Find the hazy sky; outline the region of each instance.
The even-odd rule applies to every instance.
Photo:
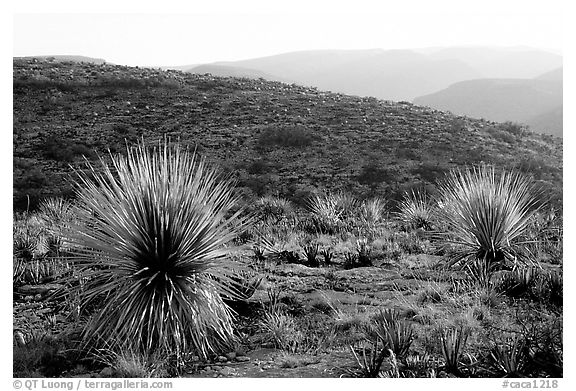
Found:
[[[190,6],[173,8],[148,5],[125,7],[95,7],[85,10],[75,7],[54,7],[50,1],[50,8],[42,9],[17,8],[13,18],[13,56],[65,54],[82,55],[101,58],[113,63],[129,65],[180,65],[249,58],[299,50],[319,49],[416,48],[439,46],[483,45],[506,46],[519,45],[550,49],[559,52],[562,48],[562,9],[560,1],[457,1],[446,0],[426,1],[421,0],[368,2],[351,0],[346,6],[334,2],[295,1],[269,2],[252,9],[243,1],[230,3],[224,8]],[[161,10],[168,12],[176,11],[185,13],[157,13]]]

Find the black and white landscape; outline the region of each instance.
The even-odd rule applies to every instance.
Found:
[[[263,39],[250,35],[262,47],[260,56],[228,56],[235,48],[205,33],[211,51],[194,35],[165,35],[187,43],[189,60],[171,64],[165,48],[152,45],[146,61],[121,56],[122,39],[92,41],[90,16],[43,15],[15,17],[13,78],[13,376],[20,378],[314,377],[447,378],[551,378],[563,378],[563,60],[560,49],[537,49],[538,35],[495,35],[511,45],[487,39],[485,43],[432,45],[427,37],[446,37],[424,27],[404,49],[389,43],[403,36],[383,32],[382,48],[328,46],[310,49],[293,37],[303,48],[270,55]],[[163,38],[170,23],[186,17],[160,15],[94,15],[93,19],[129,41],[146,27]],[[82,22],[86,30],[75,30],[95,52],[79,51],[68,34],[54,35],[59,26],[75,27]],[[255,18],[281,46],[286,36],[268,20]],[[515,28],[525,33],[536,20],[510,19]],[[29,28],[44,25],[47,36],[26,40]],[[317,27],[297,23],[312,39],[324,21],[319,15]],[[232,38],[243,31],[219,24]],[[473,37],[474,23],[459,33]],[[216,47],[223,54],[206,62]],[[259,52],[256,43],[246,53]]]

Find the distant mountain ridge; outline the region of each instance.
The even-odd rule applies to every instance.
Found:
[[[223,61],[210,64],[204,64],[204,68],[191,67],[187,70],[196,73],[201,69],[208,70],[212,67],[226,66],[227,72],[222,73],[222,69],[214,68],[215,75],[232,76],[242,72],[257,75],[261,72],[265,73],[268,80],[291,80],[300,85],[316,87],[325,90],[361,96],[372,96],[382,99],[399,101],[404,100],[411,101],[417,97],[433,93],[461,81],[486,78],[532,78],[562,66],[562,56],[542,50],[526,48],[456,47],[431,49],[397,50],[371,49],[367,50],[316,50],[293,52],[238,61]]]
[[[563,132],[562,121],[563,92],[562,67],[530,79],[479,79],[456,83],[440,91],[414,99],[413,103],[476,118],[484,118],[498,122],[511,121],[526,124],[534,131],[551,134],[561,137]]]

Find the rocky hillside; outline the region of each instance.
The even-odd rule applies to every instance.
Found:
[[[143,137],[147,143],[166,137],[196,146],[201,153],[237,179],[239,187],[248,195],[278,193],[300,202],[312,192],[325,188],[347,190],[362,198],[375,194],[396,198],[406,189],[423,186],[434,192],[433,183],[450,169],[486,161],[505,167],[516,167],[532,175],[559,200],[561,196],[562,174],[562,141],[555,137],[528,133],[518,126],[465,118],[404,102],[399,103],[319,91],[315,89],[261,80],[216,77],[172,71],[98,64],[64,62],[33,59],[15,59],[13,65],[14,126],[13,132],[14,172],[14,204],[16,209],[31,207],[42,197],[73,194],[70,182],[72,167],[82,167],[82,155],[93,161],[109,149],[113,152],[125,150],[125,141],[133,142]]]

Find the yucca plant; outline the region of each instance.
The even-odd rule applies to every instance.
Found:
[[[320,250],[320,254],[322,257],[324,261],[325,265],[327,265],[327,266],[332,264],[332,260],[334,256],[334,253],[332,249],[328,247],[325,247]]]
[[[372,249],[368,242],[367,238],[361,238],[356,241],[356,250],[358,254],[357,261],[359,267],[366,266],[372,266]]]
[[[35,214],[27,214],[20,216],[14,216],[13,225],[13,252],[15,257],[30,260],[45,256],[49,250],[48,234],[43,220],[38,218]]]
[[[462,326],[455,328],[449,328],[440,334],[440,339],[445,362],[445,369],[449,372],[458,375],[460,374],[459,364],[461,355],[466,344],[467,340],[471,333],[470,329]]]
[[[475,284],[481,288],[486,289],[490,289],[492,286],[492,276],[497,269],[497,265],[490,263],[485,259],[475,259],[465,264],[465,269],[468,276]]]
[[[379,339],[370,340],[370,346],[368,350],[366,348],[363,344],[361,351],[361,357],[352,346],[349,346],[352,353],[358,365],[360,372],[358,376],[370,378],[380,377],[382,363],[389,353],[388,350],[382,347]]]
[[[384,200],[380,198],[376,198],[367,200],[362,203],[360,209],[360,216],[362,223],[369,227],[375,227],[383,222],[386,204]]]
[[[109,164],[101,158],[99,169],[87,163],[87,173],[78,173],[78,223],[75,227],[73,240],[83,248],[77,252],[75,259],[85,277],[90,279],[78,293],[84,308],[96,303],[98,308],[86,325],[83,335],[85,342],[98,342],[120,349],[148,352],[163,352],[177,358],[189,352],[205,357],[229,345],[233,338],[233,322],[231,310],[223,301],[222,296],[230,298],[236,295],[226,262],[229,244],[243,227],[246,221],[239,218],[241,210],[229,214],[237,202],[230,181],[220,176],[195,154],[180,146],[166,141],[154,147],[146,147],[143,141],[133,148],[128,148],[127,155],[113,155]]]
[[[522,337],[516,337],[515,339],[507,341],[505,344],[496,344],[492,349],[490,355],[492,365],[495,369],[506,377],[522,377],[523,373],[530,358],[530,354],[528,349],[528,345],[526,339]]]
[[[301,245],[305,258],[306,256],[307,264],[312,267],[318,267],[319,265],[319,261],[318,263],[317,257],[319,253],[320,247],[318,243],[314,243],[311,242]]]
[[[69,200],[59,197],[45,199],[41,202],[38,209],[40,216],[47,221],[50,225],[61,226],[67,224],[73,219],[73,205]]]
[[[329,194],[316,195],[308,200],[308,207],[312,215],[312,222],[317,232],[321,233],[332,234],[338,232],[343,222],[343,216],[344,210],[341,204],[343,200],[339,200],[335,195],[328,193]]]
[[[373,319],[374,326],[374,331],[379,338],[384,342],[385,346],[393,352],[395,356],[402,358],[406,356],[411,345],[414,339],[414,335],[412,327],[410,323],[404,320],[399,319],[399,313],[395,310],[386,309],[378,311]]]
[[[348,218],[352,217],[357,208],[358,202],[351,194],[341,191],[335,193],[331,196],[334,200],[338,209],[341,211],[343,218]]]
[[[434,216],[435,211],[433,205],[424,192],[412,190],[410,193],[405,193],[402,201],[400,202],[399,207],[398,217],[405,227],[412,229],[421,229],[428,230],[432,229]]]
[[[452,171],[440,186],[443,206],[441,216],[448,229],[448,236],[443,237],[445,241],[459,246],[450,258],[449,265],[460,263],[467,264],[478,259],[483,259],[490,265],[504,266],[527,260],[521,250],[521,237],[528,225],[531,216],[537,208],[537,202],[530,181],[516,172],[504,172],[498,175],[492,166],[483,165],[479,167],[462,171]]]
[[[257,215],[264,221],[269,221],[277,223],[286,218],[293,210],[292,204],[287,200],[283,198],[279,197],[271,196],[265,196],[260,198],[256,201]]]
[[[69,250],[69,242],[68,237],[70,233],[70,225],[74,217],[74,206],[69,200],[59,197],[44,199],[39,206],[38,213],[39,217],[45,222],[50,253],[56,256],[60,256],[63,251]]]

